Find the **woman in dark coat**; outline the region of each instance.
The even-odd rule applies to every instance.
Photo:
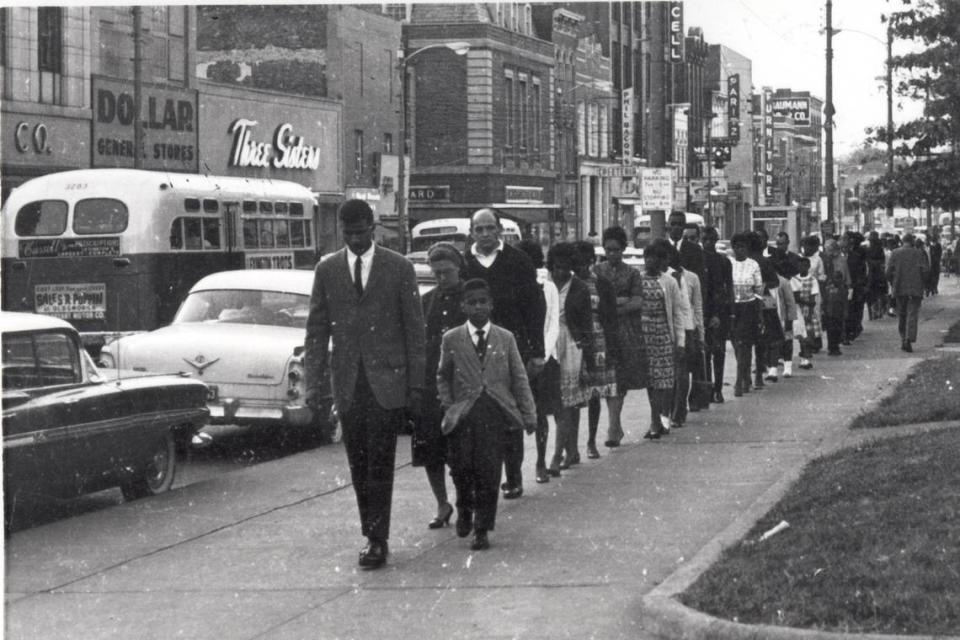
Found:
[[[463,258],[455,246],[447,243],[437,243],[428,251],[428,262],[438,285],[426,293],[422,298],[426,328],[426,366],[424,402],[421,416],[415,425],[412,440],[412,466],[423,466],[437,502],[437,514],[428,524],[429,528],[440,528],[448,524],[454,510],[448,499],[445,483],[445,472],[447,443],[441,429],[443,414],[437,389],[437,370],[439,365],[442,336],[448,330],[463,324],[467,320],[460,307],[461,291],[460,270],[463,265]]]

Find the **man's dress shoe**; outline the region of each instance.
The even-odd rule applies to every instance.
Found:
[[[359,559],[359,565],[366,568],[378,568],[385,564],[388,553],[388,546],[386,541],[370,539],[366,547],[360,552]]]

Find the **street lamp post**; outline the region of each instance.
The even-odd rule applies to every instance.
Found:
[[[408,251],[408,238],[409,234],[407,209],[408,193],[405,185],[406,177],[406,161],[408,144],[407,135],[407,64],[416,56],[426,50],[441,47],[449,49],[458,55],[464,55],[470,50],[470,43],[462,41],[435,43],[419,48],[407,56],[402,48],[397,53],[400,76],[400,141],[398,171],[398,184],[396,193],[397,217],[400,239],[400,252],[404,254]]]

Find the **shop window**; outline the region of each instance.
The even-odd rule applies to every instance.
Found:
[[[66,202],[57,200],[47,200],[31,202],[20,209],[17,213],[15,221],[15,233],[19,236],[38,236],[61,235],[66,229],[68,207]]]
[[[39,101],[43,103],[58,104],[61,98],[61,76],[63,69],[63,9],[59,7],[39,7],[37,16],[38,22],[37,44],[38,50],[38,68],[40,73],[39,92]]]
[[[128,208],[122,201],[108,198],[96,198],[77,201],[74,210],[73,230],[77,234],[110,234],[121,233],[126,230],[128,222]]]

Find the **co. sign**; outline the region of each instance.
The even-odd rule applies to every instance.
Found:
[[[15,145],[17,150],[22,153],[26,153],[32,147],[36,153],[50,154],[52,152],[48,144],[48,131],[46,125],[42,123],[38,123],[31,128],[30,124],[26,122],[19,122],[16,127],[15,132]]]

